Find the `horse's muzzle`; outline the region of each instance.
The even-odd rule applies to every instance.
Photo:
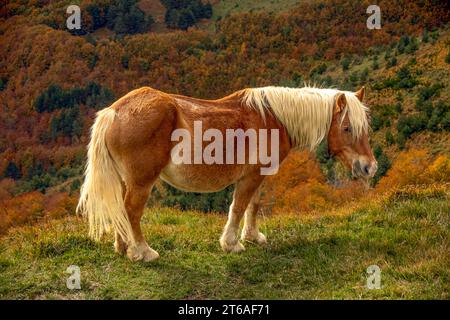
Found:
[[[361,178],[370,178],[374,176],[378,168],[377,163],[378,162],[374,160],[370,162],[365,160],[361,160],[357,159],[359,160],[354,160],[352,164],[352,173],[354,177]]]

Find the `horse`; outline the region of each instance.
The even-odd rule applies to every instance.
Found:
[[[249,147],[245,144],[245,163],[186,163],[173,161],[173,150],[179,143],[173,139],[173,132],[179,129],[194,135],[194,122],[201,121],[203,129],[214,129],[217,134],[225,134],[228,129],[242,129],[241,133],[253,128],[259,137],[263,130],[267,130],[269,137],[276,131],[278,135],[277,148],[266,146],[269,152],[278,152],[279,161],[283,161],[292,149],[314,149],[322,140],[327,139],[329,153],[341,161],[352,173],[355,178],[368,179],[374,175],[377,169],[377,163],[370,146],[368,137],[370,124],[368,109],[363,102],[365,87],[355,92],[313,87],[295,88],[276,87],[244,88],[218,100],[206,100],[175,94],[170,94],[148,87],[144,87],[130,92],[106,108],[98,112],[92,128],[88,148],[84,182],[81,188],[77,212],[86,216],[89,223],[89,236],[98,241],[104,233],[113,230],[115,234],[114,248],[116,252],[122,255],[126,254],[130,260],[148,262],[159,258],[159,254],[148,245],[141,231],[140,222],[149,195],[158,177],[174,187],[187,192],[216,192],[234,184],[233,200],[229,208],[228,218],[219,241],[222,249],[229,253],[237,253],[246,250],[242,243],[246,241],[261,245],[267,244],[266,236],[259,231],[256,220],[260,196],[260,187],[265,177],[260,170],[263,165],[261,161],[249,163]],[[245,216],[240,239],[238,234],[241,219]],[[194,141],[192,147],[188,152],[195,153]],[[207,141],[200,141],[201,147],[205,147]],[[250,138],[244,134],[243,140]]]

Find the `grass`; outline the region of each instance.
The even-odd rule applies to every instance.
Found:
[[[368,201],[364,204],[320,214],[300,216],[291,215],[262,218],[261,229],[268,235],[269,243],[265,248],[247,243],[245,254],[223,254],[217,241],[226,218],[222,215],[161,209],[148,210],[143,226],[146,237],[153,248],[159,251],[162,259],[151,264],[133,263],[113,253],[111,237],[99,243],[88,240],[84,221],[76,217],[55,220],[37,225],[13,229],[0,239],[0,298],[7,299],[245,299],[449,299],[449,196],[441,193],[416,194],[403,193],[397,197]],[[66,268],[71,265],[78,265],[81,271],[81,290],[66,289]],[[366,289],[367,267],[374,264],[381,268],[381,290]]]
[[[272,13],[285,12],[301,3],[297,0],[219,0],[217,1],[213,1],[213,15],[210,20],[198,25],[201,28],[211,31],[215,30],[214,22],[225,18],[233,14],[257,11],[264,11]]]
[[[275,12],[286,11],[290,8],[299,4],[299,0],[231,0],[223,1],[224,0],[216,2],[213,7],[213,19],[215,20],[219,17],[223,18],[233,13],[248,12],[255,10],[263,10],[269,12]]]

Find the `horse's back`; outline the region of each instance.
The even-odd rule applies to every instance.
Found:
[[[141,113],[142,114],[147,112],[154,113],[154,109],[161,109],[174,108],[176,104],[175,99],[168,94],[153,88],[149,87],[141,87],[130,92],[116,101],[111,106],[116,112],[118,114],[130,113],[131,114]]]

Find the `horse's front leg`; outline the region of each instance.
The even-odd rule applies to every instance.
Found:
[[[241,240],[244,241],[254,242],[261,245],[266,244],[267,242],[265,235],[259,231],[256,220],[257,218],[257,213],[259,208],[260,196],[260,190],[259,188],[254,194],[249,203],[245,211],[245,215],[244,226],[241,235]]]
[[[233,201],[230,207],[229,212],[228,219],[221,237],[220,242],[222,249],[226,252],[240,252],[245,250],[245,247],[239,242],[238,237],[239,225],[243,215],[257,189],[262,181],[262,177],[258,175],[258,176],[244,178],[236,183],[235,190],[233,196]]]

